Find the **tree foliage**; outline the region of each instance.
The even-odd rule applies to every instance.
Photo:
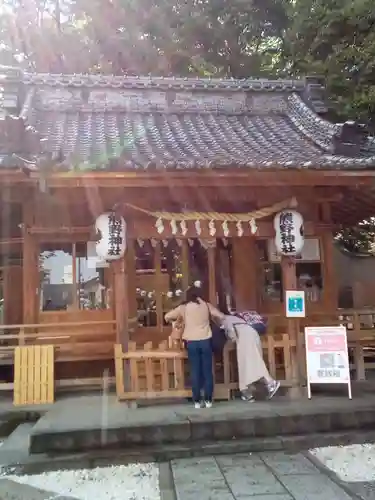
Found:
[[[3,0],[0,6],[0,64],[19,65],[28,70],[41,72],[74,73],[96,72],[118,74],[142,74],[186,76],[264,77],[293,76],[317,74],[325,76],[331,103],[331,119],[359,119],[375,128],[375,0]],[[341,239],[354,249],[362,241],[362,248],[367,246],[367,237],[372,238],[373,232],[366,222],[360,227],[342,232]]]

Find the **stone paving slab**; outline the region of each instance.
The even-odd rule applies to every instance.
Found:
[[[317,468],[302,454],[291,455],[284,452],[279,452],[277,453],[261,453],[260,456],[265,463],[279,476],[291,475],[314,474],[318,474],[319,472]]]
[[[375,482],[359,482],[355,483],[347,483],[347,487],[355,494],[362,500],[374,500],[375,498]]]
[[[0,496],[1,500],[53,500],[76,500],[76,497],[68,497],[64,495],[59,495],[55,493],[36,488],[26,484],[22,484],[8,479],[0,479]]]
[[[335,500],[351,500],[352,497],[350,496],[329,478],[321,474],[316,476],[306,475],[294,475],[284,476],[281,480],[283,484],[296,500],[320,500],[324,499]]]
[[[282,452],[254,454],[247,453],[223,456],[207,457],[196,459],[187,459],[173,460],[171,464],[177,500],[241,500],[351,500],[352,496],[347,493],[336,483],[317,468],[303,454],[289,454]]]

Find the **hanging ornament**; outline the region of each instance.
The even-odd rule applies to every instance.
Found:
[[[152,248],[156,248],[157,244],[158,244],[158,240],[154,239],[156,238],[151,238],[151,240],[150,240]]]
[[[188,243],[191,248],[194,244],[194,240],[192,239],[188,239]]]
[[[251,234],[255,234],[257,232],[258,228],[256,222],[256,220],[255,219],[251,219],[249,222],[251,233]]]
[[[216,232],[216,228],[214,220],[211,220],[208,225],[209,229],[209,232],[210,236],[215,236]]]
[[[158,218],[155,224],[155,226],[157,230],[158,234],[162,234],[164,231],[164,227],[163,220],[160,218]]]
[[[186,236],[188,230],[187,225],[185,220],[183,220],[180,222],[180,226],[181,230],[183,236]]]
[[[193,283],[194,287],[199,288],[203,287],[202,286],[202,282],[199,280],[197,280]]]
[[[196,232],[198,236],[201,235],[202,230],[201,229],[201,225],[200,220],[196,220],[195,222],[195,226]]]
[[[168,240],[162,240],[162,245],[163,243],[164,248],[167,248],[168,244]]]
[[[229,235],[229,231],[230,233],[227,220],[222,223],[222,227],[223,231],[225,237],[228,237]]]
[[[177,242],[178,247],[182,247],[182,243],[183,243],[181,239],[177,238],[176,240],[176,244]]]
[[[170,222],[171,229],[172,233],[172,235],[176,235],[178,231],[176,220],[172,219]]]
[[[239,221],[236,223],[237,233],[238,237],[242,237],[244,233],[243,226],[242,228],[242,223],[243,222]]]
[[[137,241],[139,247],[142,248],[143,248],[144,244],[145,243],[143,239],[138,238]]]
[[[229,243],[227,238],[222,238],[222,242],[224,247],[226,248],[228,246],[228,242]]]

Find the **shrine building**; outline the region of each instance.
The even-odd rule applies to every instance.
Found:
[[[0,111],[1,269],[1,316],[4,339],[0,348],[3,390],[15,389],[23,347],[48,346],[53,393],[65,387],[101,387],[103,372],[108,374],[110,384],[116,384],[118,394],[126,398],[187,394],[184,351],[172,352],[167,344],[171,327],[164,322],[164,313],[180,302],[188,285],[198,281],[207,300],[223,309],[255,309],[269,317],[269,334],[262,339],[270,371],[288,386],[303,386],[305,375],[303,326],[347,324],[354,379],[366,379],[366,348],[375,340],[375,311],[339,309],[334,259],[334,235],[341,229],[375,214],[375,141],[359,123],[331,123],[327,118],[326,94],[323,79],[310,77],[298,80],[214,79],[35,74],[2,67],[2,99]],[[222,360],[217,360],[218,397],[226,397],[236,386],[232,347],[228,347]],[[306,318],[292,320],[285,317],[285,290],[305,290]],[[130,375],[130,387],[123,382],[126,369]]]

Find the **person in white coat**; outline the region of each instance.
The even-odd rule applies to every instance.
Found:
[[[269,373],[264,361],[261,340],[257,328],[262,325],[263,318],[254,311],[245,311],[240,313],[234,313],[230,315],[226,315],[222,323],[229,338],[236,343],[239,385],[241,393],[241,399],[251,402],[255,401],[252,385],[256,382],[260,381],[265,384],[268,394],[268,399],[271,399],[276,393],[280,386],[280,382],[273,379]]]

